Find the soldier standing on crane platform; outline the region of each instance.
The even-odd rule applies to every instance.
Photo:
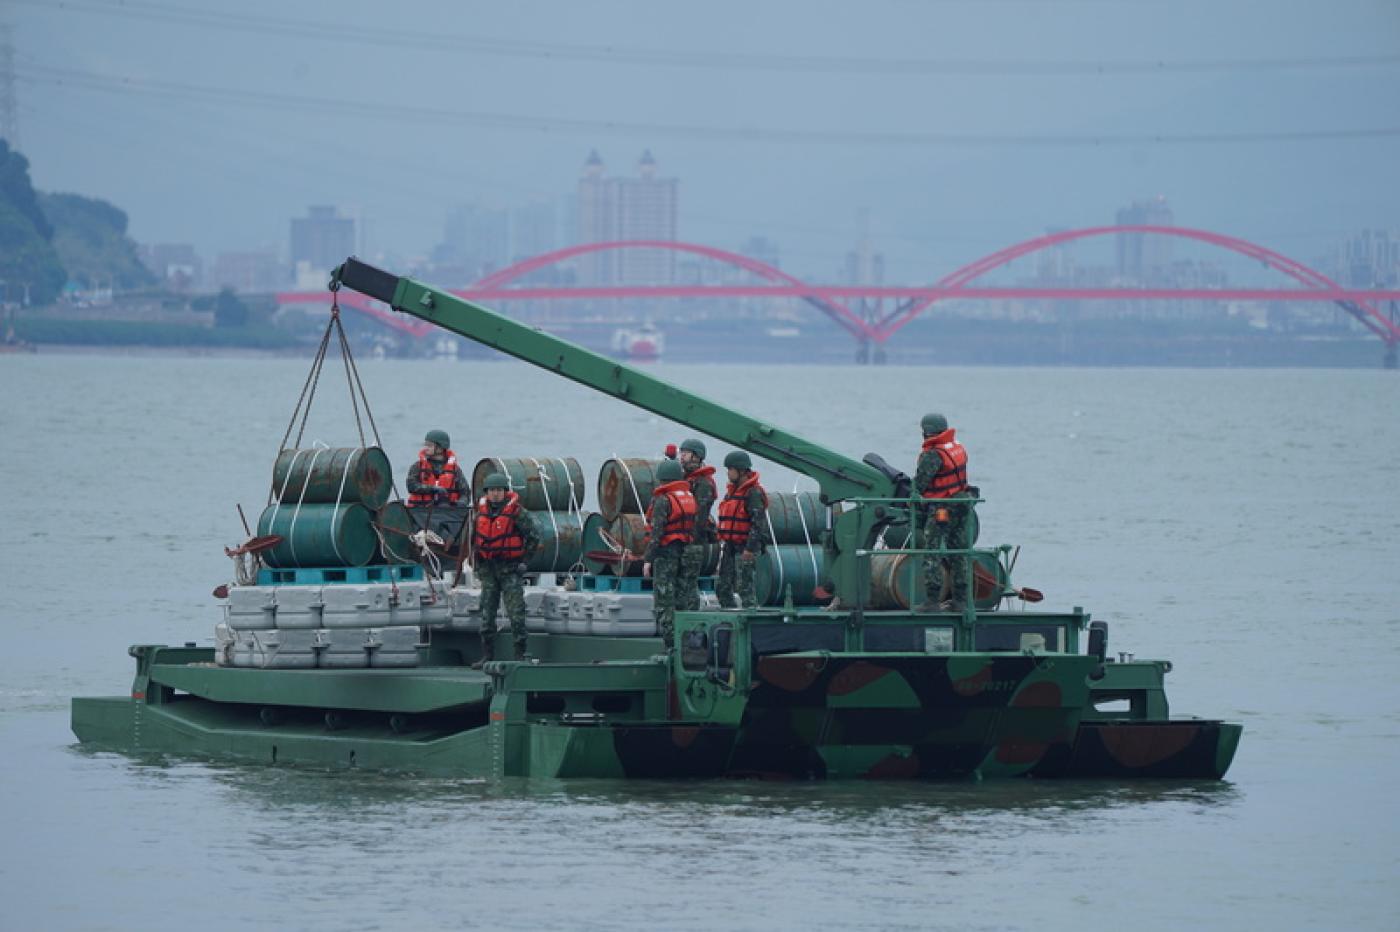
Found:
[[[718,494],[714,478],[715,467],[705,465],[706,447],[699,439],[689,438],[680,445],[679,460],[696,505],[695,537],[686,546],[681,558],[681,571],[678,585],[677,608],[683,611],[698,611],[700,607],[699,577],[704,564],[707,549],[715,540],[715,528],[711,513]]]
[[[644,558],[643,575],[653,578],[654,613],[659,633],[668,651],[672,649],[674,642],[674,619],[678,601],[678,587],[684,550],[693,540],[697,514],[696,503],[679,463],[664,459],[658,466],[656,474],[659,483],[654,491],[648,513],[650,532]]]
[[[732,451],[724,459],[729,481],[725,497],[720,503],[717,528],[717,535],[723,547],[716,583],[716,594],[722,609],[733,609],[735,594],[739,596],[741,608],[753,608],[757,606],[754,579],[756,561],[766,546],[767,538],[764,531],[768,501],[765,490],[759,483],[759,474],[753,471],[750,457],[745,451]]]
[[[916,467],[914,489],[931,502],[927,507],[923,532],[923,548],[965,550],[971,546],[966,539],[971,505],[965,498],[976,495],[967,482],[967,452],[955,438],[955,431],[949,427],[946,417],[939,413],[929,413],[922,418],[921,426],[924,439]],[[942,558],[928,557],[925,562],[926,601],[915,607],[916,611],[962,611],[967,601],[969,558],[966,554]],[[951,598],[941,602],[945,574]]]
[[[527,561],[539,546],[538,535],[528,514],[521,506],[518,494],[510,490],[507,476],[493,472],[484,482],[485,493],[478,503],[473,536],[474,567],[481,587],[481,626],[482,658],[472,666],[477,669],[494,658],[497,609],[503,599],[509,620],[517,660],[528,659],[523,579],[527,569]]]

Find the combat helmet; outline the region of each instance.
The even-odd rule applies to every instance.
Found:
[[[660,482],[665,483],[679,481],[685,477],[681,466],[677,461],[669,459],[664,459],[658,465],[656,471],[656,477]]]
[[[689,438],[680,443],[680,450],[687,451],[691,453],[701,460],[704,460],[706,456],[706,448],[703,442],[695,438]]]
[[[450,448],[451,444],[449,434],[443,430],[435,429],[427,432],[424,438],[424,442],[437,444],[445,450]]]
[[[929,436],[941,433],[948,429],[948,423],[946,417],[940,413],[928,413],[922,418],[921,423],[922,431],[925,436]]]
[[[748,453],[741,450],[735,450],[726,455],[724,462],[725,468],[736,468],[742,470],[750,470],[752,467],[752,462]]]
[[[495,488],[510,490],[510,483],[508,477],[504,474],[499,472],[495,472],[488,475],[483,484],[483,489],[488,491]]]

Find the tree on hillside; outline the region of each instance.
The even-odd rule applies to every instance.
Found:
[[[247,326],[249,320],[249,309],[236,295],[233,289],[225,286],[218,294],[214,304],[214,319],[216,327],[231,327],[235,328]]]
[[[89,288],[111,285],[120,291],[155,285],[156,278],[139,260],[136,244],[126,235],[128,220],[126,213],[108,202],[69,193],[46,193],[39,195],[39,204],[53,228],[53,244],[68,271],[69,277]]]
[[[6,285],[5,301],[22,301],[27,294],[30,303],[38,305],[50,303],[58,297],[67,277],[61,260],[52,243],[53,229],[41,209],[29,176],[29,163],[25,157],[11,149],[4,140],[0,140],[0,278]]]

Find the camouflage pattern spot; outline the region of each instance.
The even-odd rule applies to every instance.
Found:
[[[889,668],[864,661],[860,661],[847,667],[831,679],[827,693],[832,696],[843,696],[856,691],[892,673]]]
[[[920,761],[916,754],[903,755],[896,753],[891,753],[871,766],[864,776],[868,779],[912,779],[918,777],[921,772]]]
[[[1182,752],[1196,740],[1199,728],[1188,725],[1158,729],[1104,728],[1099,735],[1109,757],[1117,763],[1130,768],[1144,768],[1160,763]]]
[[[992,665],[990,661],[983,663],[977,671],[969,675],[959,676],[955,675],[954,662],[950,659],[948,669],[953,691],[960,697],[970,697],[980,695],[992,681]]]
[[[677,748],[686,749],[690,747],[698,738],[701,732],[699,728],[694,726],[677,726],[672,728],[671,733],[673,743]]]
[[[789,692],[801,692],[807,689],[820,677],[826,662],[803,658],[787,658],[775,656],[761,657],[757,665],[756,677],[763,682]]]
[[[1059,708],[1063,703],[1063,693],[1058,683],[1042,681],[1024,685],[1012,699],[1010,706],[1024,708]]]
[[[999,743],[995,752],[995,758],[998,763],[1005,765],[1031,765],[1040,761],[1050,746],[1045,742],[1008,739]]]

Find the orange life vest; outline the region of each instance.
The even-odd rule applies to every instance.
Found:
[[[444,497],[447,503],[455,505],[460,501],[460,492],[457,487],[458,468],[455,453],[448,449],[441,471],[436,470],[429,459],[420,452],[419,457],[419,481],[422,485],[445,489],[449,493]],[[419,491],[411,493],[407,503],[410,507],[432,505],[438,498],[432,493]]]
[[[694,537],[697,505],[688,483],[684,479],[659,485],[653,492],[653,500],[665,496],[669,506],[667,519],[657,545],[664,546],[674,543],[690,544]],[[651,520],[651,508],[649,508],[647,518]]]
[[[701,466],[686,475],[686,479],[692,494],[696,495],[701,484],[707,485],[710,491],[709,501],[712,503],[718,496],[717,486],[713,478],[715,467],[711,466]],[[694,541],[704,541],[710,539],[713,524],[708,507],[704,514],[697,514]]]
[[[748,506],[748,493],[756,488],[762,495],[766,507],[767,501],[766,493],[758,483],[760,475],[756,472],[751,472],[747,478],[738,483],[730,483],[727,489],[726,495],[719,505],[718,528],[718,537],[722,541],[734,544],[743,544],[748,541],[752,526],[752,518]]]
[[[965,448],[954,439],[955,431],[951,428],[925,439],[922,446],[923,451],[936,453],[941,463],[928,488],[921,490],[922,497],[929,499],[941,499],[953,497],[964,493],[968,487],[966,471],[968,457]]]
[[[493,516],[490,511],[490,504],[487,498],[481,498],[478,503],[474,531],[473,545],[477,556],[481,559],[496,561],[521,561],[525,555],[524,540],[514,520],[520,510],[518,494],[509,490],[501,510]]]

